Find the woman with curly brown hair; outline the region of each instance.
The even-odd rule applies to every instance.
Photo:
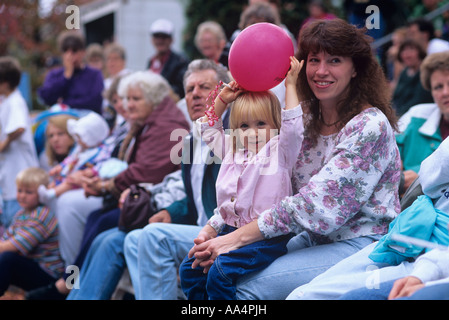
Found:
[[[204,267],[206,272],[217,256],[256,241],[271,238],[292,232],[297,234],[288,244],[288,253],[277,259],[265,269],[243,278],[238,282],[236,295],[238,299],[285,299],[292,290],[308,282],[339,261],[367,246],[387,232],[389,224],[400,211],[398,190],[401,163],[395,139],[396,117],[391,107],[388,83],[371,49],[369,37],[361,30],[340,19],[330,20],[321,20],[308,24],[300,33],[297,58],[305,62],[299,76],[298,92],[305,115],[304,122],[305,126],[304,139],[300,154],[294,167],[292,182],[294,194],[273,205],[271,209],[262,212],[259,218],[227,235],[196,243],[189,254],[197,259],[192,267]]]

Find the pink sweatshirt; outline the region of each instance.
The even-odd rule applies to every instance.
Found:
[[[293,109],[282,111],[282,125],[280,134],[270,139],[264,147],[257,154],[253,154],[249,151],[241,149],[234,153],[230,144],[230,136],[224,134],[221,121],[217,122],[212,128],[206,123],[196,122],[197,126],[201,125],[201,131],[203,138],[218,157],[223,158],[216,184],[218,209],[208,222],[218,233],[225,223],[238,228],[258,218],[261,213],[288,196],[292,195],[291,174],[302,145],[304,128],[302,119],[303,109],[299,106]],[[224,157],[220,156],[216,150],[223,150]],[[223,140],[225,145],[224,149],[222,148]]]

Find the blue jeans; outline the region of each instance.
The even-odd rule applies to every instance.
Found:
[[[385,282],[381,283],[378,289],[372,289],[362,288],[351,291],[343,295],[340,299],[343,300],[387,300],[390,292],[393,287],[395,280]],[[398,298],[397,300],[449,300],[449,283],[444,283],[440,284],[436,284],[427,286],[420,289],[414,292],[411,296]]]
[[[105,300],[110,299],[120,279],[125,268],[125,261],[123,253],[123,246],[126,233],[117,228],[113,228],[99,234],[92,243],[84,261],[83,268],[81,268],[79,281],[79,289],[72,289],[66,300]]]
[[[179,269],[182,289],[189,300],[236,300],[236,281],[243,276],[265,268],[277,258],[283,255],[287,252],[286,244],[293,235],[286,235],[265,240],[258,241],[240,248],[218,256],[207,274],[203,274],[203,267],[198,267],[192,270],[192,264],[195,259],[186,257]],[[217,235],[220,236],[233,232],[237,229],[226,224],[222,231]]]
[[[365,288],[367,287],[352,290],[345,294],[340,297],[340,300],[387,300],[394,283],[397,279],[385,282],[379,284],[378,288],[375,287],[371,288]]]
[[[409,275],[413,268],[414,263],[405,261],[398,265],[392,265],[385,263],[377,263],[370,259],[369,255],[377,244],[377,241],[368,245],[364,248],[347,257],[313,279],[297,288],[289,295],[289,299],[318,300],[323,300],[338,299],[348,292],[360,288],[377,289],[381,283],[397,279]]]
[[[436,284],[424,287],[425,288],[420,289],[413,294],[409,297],[404,298],[400,298],[397,300],[449,300],[449,283],[445,283],[441,284]]]
[[[198,235],[202,227],[193,225],[186,225],[167,223],[153,223],[146,226],[142,229],[133,230],[126,235],[124,247],[125,258],[135,293],[136,300],[174,300],[178,298],[178,277],[177,270],[182,261],[189,251],[193,246],[193,241]]]
[[[307,283],[343,259],[357,252],[380,237],[374,236],[369,236],[339,241],[334,243],[317,245],[310,237],[307,232],[302,232],[290,240],[287,246],[288,253],[277,259],[266,268],[262,270],[244,277],[237,282],[237,299],[242,300],[284,300],[294,290],[298,287]]]

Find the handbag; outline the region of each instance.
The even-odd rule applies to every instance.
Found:
[[[120,215],[119,220],[118,226],[120,230],[127,232],[137,229],[142,228],[147,225],[149,219],[156,211],[154,206],[151,200],[151,195],[142,187],[138,185],[130,185],[130,191],[123,204]]]

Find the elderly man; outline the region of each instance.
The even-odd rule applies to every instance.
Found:
[[[183,159],[182,168],[186,194],[186,198],[173,204],[161,212],[161,221],[165,223],[150,224],[144,228],[130,232],[125,239],[125,256],[135,292],[136,299],[152,300],[157,299],[171,300],[178,298],[177,268],[193,245],[193,241],[201,229],[212,215],[216,207],[215,182],[219,169],[219,164],[211,162],[209,150],[195,132],[185,138],[184,147],[190,146],[190,159]],[[210,60],[194,60],[189,66],[184,78],[188,111],[192,122],[204,115],[207,97],[221,79],[224,83],[229,81],[226,69]],[[187,224],[172,224],[174,217],[184,216]],[[182,154],[186,155],[186,148]],[[225,128],[227,122],[224,118]]]
[[[112,230],[99,236],[106,237],[111,241],[102,241],[102,246],[96,246],[95,240],[81,269],[79,289],[72,289],[67,299],[81,300],[110,299],[125,267],[125,256],[135,293],[137,299],[177,299],[177,267],[193,244],[193,240],[212,214],[216,206],[215,183],[220,166],[209,155],[209,149],[202,143],[201,139],[192,133],[185,137],[183,144],[182,176],[186,197],[161,210],[151,217],[147,227],[132,231],[126,235]],[[196,60],[190,63],[185,75],[184,85],[186,92],[186,99],[189,115],[192,121],[204,115],[206,108],[206,100],[210,92],[220,81],[229,82],[227,69],[209,60]]]

